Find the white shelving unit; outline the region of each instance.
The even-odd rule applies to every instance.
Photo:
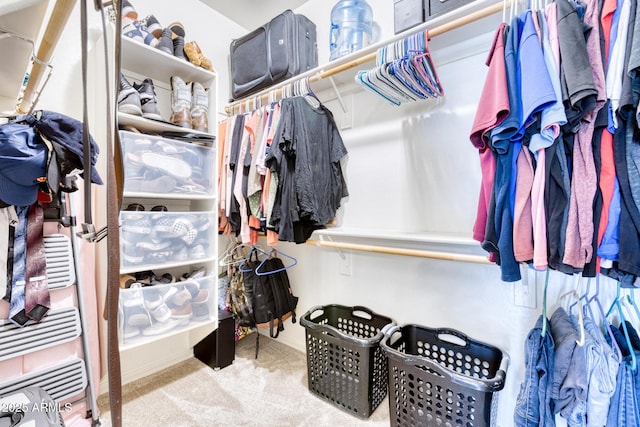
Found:
[[[217,274],[216,265],[217,243],[217,219],[215,186],[216,178],[216,120],[217,74],[123,36],[121,40],[121,71],[130,83],[139,82],[148,77],[153,80],[161,116],[166,121],[158,121],[123,113],[117,115],[124,161],[124,176],[123,209],[133,202],[145,206],[145,212],[121,211],[121,275],[151,270],[157,276],[170,272],[178,281],[174,283],[146,286],[141,289],[147,304],[152,294],[160,293],[164,305],[173,308],[172,301],[165,296],[189,290],[193,310],[190,315],[173,311],[168,321],[176,326],[149,333],[147,328],[139,327],[138,336],[129,336],[126,312],[136,295],[133,289],[121,289],[120,348],[123,358],[123,381],[127,382],[177,362],[192,354],[193,346],[217,327]],[[167,161],[179,161],[190,165],[190,180],[197,173],[201,183],[209,190],[202,192],[194,191],[178,177],[174,177],[180,187],[177,192],[162,186],[153,190],[133,188],[126,180],[131,180],[137,164],[132,158],[147,151],[166,157]],[[209,100],[208,120],[210,133],[202,132],[173,125],[168,121],[171,114],[171,78],[175,74],[187,82],[199,82],[208,90]],[[176,249],[174,242],[183,245],[186,251],[205,241],[209,246],[196,257],[191,251],[186,258],[156,257],[159,251]],[[150,226],[133,240],[126,232],[127,225],[135,225],[138,216]],[[145,254],[154,254],[151,262],[145,257],[123,259],[124,255],[139,247],[141,242],[148,243]],[[206,271],[205,276],[195,279],[199,287],[189,287],[179,278],[202,268]],[[146,162],[143,166],[156,177],[169,172],[160,162],[155,169]],[[186,224],[192,227],[191,234],[171,234],[171,229]],[[200,298],[202,291],[207,291],[206,310],[196,309],[196,298]],[[164,323],[150,314],[151,327]],[[168,211],[150,211],[153,206],[164,206]],[[161,221],[164,225],[164,234],[157,230]],[[154,178],[141,175],[141,180],[147,181]],[[141,133],[131,133],[131,126]],[[193,160],[201,162],[196,166],[192,164]],[[145,304],[148,314],[153,311]]]

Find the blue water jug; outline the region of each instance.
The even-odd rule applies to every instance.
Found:
[[[372,13],[372,9],[368,3],[364,0],[341,0],[336,3],[331,12],[330,45],[330,60],[334,60],[363,48],[371,43],[373,27]]]

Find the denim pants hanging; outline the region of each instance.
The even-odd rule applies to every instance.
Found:
[[[553,366],[554,362],[554,342],[549,326],[544,336],[542,336],[543,317],[540,316],[534,327],[529,333],[525,342],[525,378],[522,384],[517,398],[514,416],[514,426],[519,427],[550,427],[555,426],[555,421],[550,404]]]

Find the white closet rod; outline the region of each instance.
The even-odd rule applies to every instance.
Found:
[[[306,244],[311,245],[335,248],[387,254],[418,257],[441,260],[485,264],[492,264],[487,257],[476,255],[459,254],[447,252],[431,251],[399,248],[371,245],[349,243],[320,240],[308,240]]]
[[[369,46],[366,50],[370,52],[345,63],[330,64],[328,68],[322,71],[310,70],[290,79],[248,96],[241,100],[230,103],[224,110],[229,115],[233,114],[236,106],[238,107],[248,101],[268,102],[270,93],[276,94],[279,89],[281,97],[284,88],[297,82],[308,78],[311,83],[334,75],[368,62],[375,60],[376,54],[378,48],[392,43],[405,38],[409,35],[428,29],[429,22],[427,22],[403,32],[374,46]],[[505,6],[504,2],[499,2],[468,14],[444,24],[428,30],[429,38],[432,38],[490,16],[503,10]]]
[[[30,112],[39,92],[40,83],[43,78],[64,28],[73,9],[77,0],[57,0],[53,9],[36,55],[29,75],[29,79],[22,99],[17,108],[17,113],[24,114]]]

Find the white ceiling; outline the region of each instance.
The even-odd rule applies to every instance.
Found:
[[[203,3],[250,31],[262,25],[288,8],[293,10],[309,0],[233,0],[229,1],[223,0],[199,0]]]

